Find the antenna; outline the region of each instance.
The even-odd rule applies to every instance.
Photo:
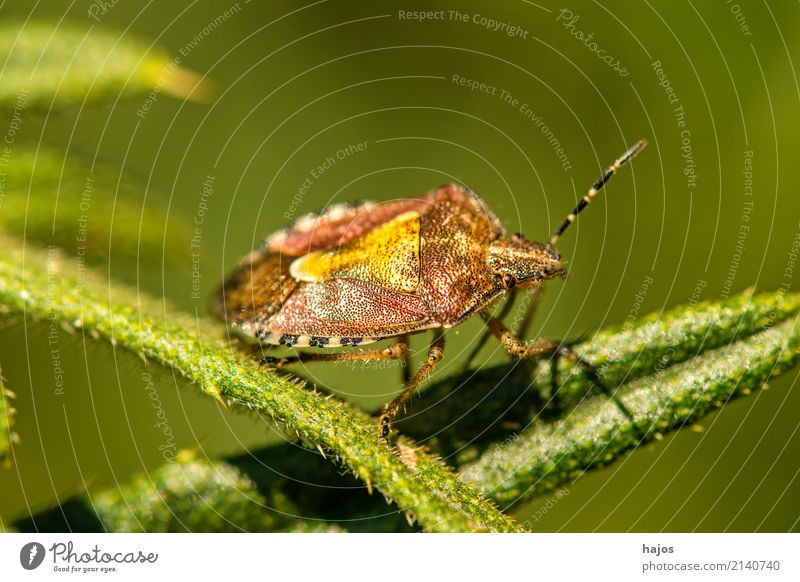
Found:
[[[612,177],[618,169],[629,161],[634,157],[647,145],[647,141],[643,139],[637,142],[624,153],[609,167],[602,174],[587,193],[578,203],[574,210],[568,215],[550,240],[549,244],[552,248],[557,244],[567,227],[575,221],[579,213],[585,209],[596,195]]]

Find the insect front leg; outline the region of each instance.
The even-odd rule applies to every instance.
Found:
[[[515,304],[519,303],[512,321],[512,326],[517,329],[517,335],[525,336],[529,326],[534,319],[542,299],[544,286],[539,284],[526,289],[518,288],[511,289],[508,297],[497,317],[499,321],[505,321]],[[491,330],[487,329],[482,335],[472,350],[468,355],[463,365],[463,369],[467,369],[485,344],[492,335]],[[522,302],[517,302],[517,297],[522,297]]]
[[[382,438],[387,438],[391,429],[391,423],[403,405],[413,393],[416,388],[429,376],[435,367],[442,358],[444,350],[444,331],[440,328],[434,328],[433,333],[434,337],[428,351],[427,359],[426,360],[411,380],[405,384],[402,392],[391,402],[385,406],[383,412],[379,418],[379,425]]]
[[[512,356],[522,358],[533,358],[550,357],[555,361],[562,357],[571,361],[581,368],[594,386],[611,399],[623,414],[630,419],[634,418],[631,412],[614,391],[603,382],[599,376],[595,367],[579,355],[569,346],[557,341],[545,338],[540,338],[528,343],[518,337],[499,320],[486,313],[482,312],[480,314],[490,331],[501,343]],[[557,369],[554,363],[553,370]]]
[[[544,285],[536,285],[527,289],[523,297],[524,311],[519,323],[516,327],[516,332],[517,336],[522,337],[526,336],[529,328],[534,320],[543,297]]]
[[[487,329],[478,340],[473,348],[467,356],[463,364],[462,370],[468,369],[472,362],[484,346],[491,336],[491,332]],[[518,289],[512,289],[505,301],[498,316],[498,319],[505,320],[506,316],[510,313],[518,294]]]

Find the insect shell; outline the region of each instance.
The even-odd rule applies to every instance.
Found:
[[[265,344],[318,348],[360,345],[395,337],[401,339],[385,349],[327,354],[305,352],[291,358],[264,358],[261,362],[282,365],[290,362],[364,360],[408,357],[407,335],[429,329],[434,331],[427,359],[413,377],[407,377],[401,394],[385,406],[378,421],[381,437],[388,437],[393,419],[413,392],[443,357],[444,344],[443,329],[457,325],[479,310],[491,332],[514,357],[538,357],[559,354],[569,355],[586,370],[592,366],[560,343],[545,339],[525,344],[483,308],[514,287],[536,284],[564,273],[561,257],[554,248],[565,230],[619,169],[645,147],[647,141],[639,140],[606,169],[545,245],[527,240],[521,233],[508,237],[498,219],[480,198],[468,189],[451,183],[418,198],[383,203],[363,202],[334,206],[319,214],[309,214],[268,238],[261,248],[249,255],[211,298],[210,310],[247,338]]]
[[[551,246],[532,242],[519,233],[508,237],[496,216],[476,194],[459,185],[448,184],[418,198],[381,203],[367,201],[333,206],[321,213],[307,215],[269,237],[260,248],[245,258],[212,298],[210,310],[246,338],[277,346],[326,348],[360,345],[430,329],[454,327],[513,287],[531,284],[558,276],[564,270],[560,255]]]

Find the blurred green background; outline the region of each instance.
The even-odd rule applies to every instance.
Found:
[[[797,80],[799,10],[796,3],[736,2],[571,3],[389,2],[240,2],[144,3],[120,2],[100,10],[91,2],[5,2],[0,10],[2,22],[42,20],[151,41],[186,67],[212,79],[214,92],[207,102],[178,100],[161,92],[144,112],[145,96],[28,113],[17,144],[63,150],[141,184],[141,204],[168,208],[164,226],[189,225],[183,243],[189,250],[193,221],[202,219],[194,255],[175,262],[152,256],[115,260],[130,250],[112,247],[107,273],[192,313],[204,314],[206,296],[230,268],[268,234],[300,215],[339,201],[409,197],[454,180],[468,185],[488,202],[510,231],[522,231],[535,240],[545,240],[605,166],[635,140],[647,137],[651,146],[614,180],[559,247],[569,261],[569,278],[550,284],[535,332],[570,339],[628,318],[695,300],[720,298],[749,288],[797,290],[787,256],[800,229],[800,176],[795,165],[800,149],[800,87]],[[778,531],[800,530],[800,437],[797,433],[800,401],[796,373],[704,420],[705,431],[682,431],[578,480],[556,499],[541,498],[513,510],[538,531]],[[0,470],[0,518],[8,524],[87,488],[117,485],[160,464],[162,437],[135,358],[66,334],[61,339],[66,393],[54,398],[52,371],[34,356],[47,350],[47,328],[10,323],[0,337],[1,372],[17,395],[19,444],[12,469]],[[178,444],[214,458],[284,439],[274,427],[250,416],[230,412],[178,386],[168,371],[151,371]],[[315,366],[300,373],[356,403],[375,408],[399,389],[398,371]],[[453,373],[481,331],[479,321],[470,321],[447,333],[447,355],[437,374]],[[503,351],[493,343],[480,353],[479,363],[502,361]],[[427,340],[419,336],[412,345],[419,359]],[[416,11],[436,11],[437,19],[419,20]]]

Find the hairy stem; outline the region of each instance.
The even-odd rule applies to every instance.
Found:
[[[421,471],[413,471],[379,435],[373,420],[342,402],[331,399],[291,379],[258,369],[255,363],[208,337],[196,320],[159,308],[156,303],[117,285],[102,281],[84,270],[80,281],[66,274],[76,264],[53,253],[26,248],[20,241],[0,236],[0,247],[7,250],[0,258],[0,303],[5,309],[35,318],[47,318],[141,355],[144,359],[171,368],[209,394],[224,402],[234,402],[272,418],[308,443],[318,445],[332,458],[349,468],[360,480],[390,497],[402,509],[412,514],[425,529],[433,531],[518,531],[520,526],[470,489],[459,484],[454,474],[432,461]],[[101,298],[114,297],[113,303]]]

